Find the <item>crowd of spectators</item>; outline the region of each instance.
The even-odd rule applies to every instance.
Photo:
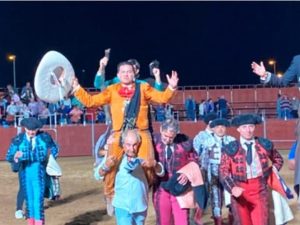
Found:
[[[291,119],[298,118],[298,111],[299,103],[299,99],[294,96],[292,98],[286,95],[284,95],[278,94],[277,98],[276,109],[277,114],[277,118],[287,120],[287,119]]]
[[[5,91],[0,96],[0,125],[7,126],[18,125],[21,118],[35,117],[40,119],[45,124],[58,124],[62,125],[71,124],[84,124],[93,122],[98,123],[105,123],[105,113],[101,107],[97,108],[86,109],[75,97],[66,98],[56,103],[46,103],[40,100],[35,94],[30,82],[27,82],[25,86],[21,89],[20,94],[12,85],[8,84]],[[155,105],[151,107],[152,117],[153,121],[163,121],[167,118],[174,117],[180,120],[194,121],[201,120],[208,114],[212,112],[217,113],[220,118],[229,118],[231,114],[232,109],[229,103],[223,95],[219,97],[214,102],[211,97],[206,100],[202,99],[200,102],[196,102],[193,96],[188,95],[183,106],[183,109],[179,110],[172,104],[160,105]],[[290,97],[286,95],[278,94],[276,109],[277,118],[286,120],[289,119],[298,118],[298,113],[299,99],[295,97]]]
[[[202,120],[208,114],[215,112],[219,118],[229,118],[231,109],[230,105],[223,95],[219,97],[214,102],[211,97],[206,100],[201,100],[198,104],[195,100],[190,94],[185,100],[184,109],[178,110],[180,109],[173,109],[175,108],[172,104],[168,104],[164,105],[163,104],[152,107],[152,118],[158,121],[163,121],[167,118],[172,117],[176,118],[180,120],[195,121]],[[182,112],[180,116],[180,112]]]
[[[45,124],[58,124],[62,125],[71,124],[82,124],[94,122],[99,123],[105,123],[105,115],[102,108],[91,109],[87,109],[74,97],[68,97],[56,103],[46,103],[39,99],[35,94],[30,82],[27,82],[20,92],[15,88],[12,87],[12,85],[8,84],[5,91],[1,94],[0,99],[0,125],[5,127],[10,126],[15,126],[19,125],[22,118],[35,117],[41,120]]]

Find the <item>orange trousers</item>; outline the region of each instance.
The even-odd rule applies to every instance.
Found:
[[[123,154],[123,150],[121,146],[120,145],[120,138],[121,132],[119,131],[113,133],[114,142],[109,147],[108,156],[112,155],[116,157],[116,163],[105,176],[104,179],[104,195],[109,198],[112,198],[114,194],[114,186],[115,178],[118,166],[122,158]],[[142,131],[138,131],[138,132],[141,137],[141,144],[139,148],[138,154],[138,158],[139,157],[146,160],[153,159],[154,157],[154,151],[153,146],[152,137],[149,131],[148,130],[144,130]],[[144,169],[148,182],[149,185],[152,185],[154,180],[154,170],[152,169]]]

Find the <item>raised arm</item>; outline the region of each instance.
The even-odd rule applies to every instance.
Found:
[[[145,93],[146,98],[157,103],[168,103],[174,94],[176,89],[177,89],[178,79],[177,73],[176,71],[172,71],[172,75],[171,76],[167,75],[167,77],[169,85],[163,92],[159,91],[152,87],[148,84],[145,84],[146,88]]]
[[[75,77],[72,84],[74,96],[84,105],[87,107],[100,106],[110,103],[110,99],[111,95],[110,94],[110,90],[106,89],[102,92],[96,95],[91,95],[87,92],[80,86],[77,78]]]

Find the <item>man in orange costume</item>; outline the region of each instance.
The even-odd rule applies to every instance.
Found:
[[[137,128],[142,139],[138,154],[138,157],[143,159],[150,160],[154,158],[154,154],[151,134],[149,133],[148,106],[151,101],[158,103],[167,103],[173,96],[177,87],[178,81],[177,72],[173,70],[171,76],[167,75],[167,79],[169,85],[164,92],[157,91],[148,84],[146,83],[135,82],[133,65],[128,62],[121,62],[118,66],[118,71],[117,75],[120,79],[120,83],[114,84],[109,86],[102,92],[93,96],[87,93],[79,84],[77,79],[74,79],[73,84],[73,88],[74,96],[87,107],[102,106],[100,105],[110,104],[111,108],[113,135],[114,141],[109,148],[107,162],[102,169],[105,173],[104,183],[104,193],[107,198],[112,198],[114,191],[114,181],[116,172],[116,168],[122,156],[123,152],[119,142],[127,107],[135,94],[135,88],[139,86],[139,98],[136,117],[133,123],[135,128]],[[153,171],[148,169],[146,174],[150,185],[153,181]]]

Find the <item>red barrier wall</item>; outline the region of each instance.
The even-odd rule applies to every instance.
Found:
[[[60,156],[83,156],[92,155],[92,127],[90,124],[85,126],[81,125],[70,125],[62,127],[58,126],[55,134],[55,130],[47,130],[55,140],[57,134],[57,141],[60,147]],[[266,127],[265,131],[268,138],[274,141],[275,147],[279,149],[289,149],[292,143],[295,138],[294,133],[296,120],[283,121],[283,120],[270,119],[266,121]],[[17,134],[17,129],[13,127],[9,128],[0,128],[0,160],[4,159],[11,140]],[[190,122],[181,122],[181,132],[193,137],[201,130],[205,129],[205,125],[202,121],[194,122]],[[95,124],[94,129],[94,140],[96,144],[97,138],[106,130],[106,126],[102,124]],[[256,133],[259,137],[264,135],[264,125],[259,125],[256,129]],[[233,136],[237,137],[237,132],[235,128],[229,128],[228,133]],[[157,133],[159,130],[159,124],[154,122],[154,129]],[[50,129],[46,127],[45,129]]]

